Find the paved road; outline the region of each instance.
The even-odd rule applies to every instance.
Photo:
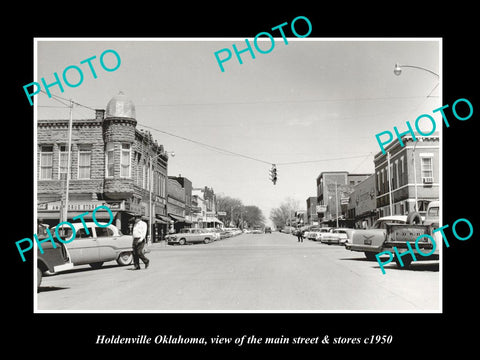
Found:
[[[323,244],[306,240],[299,244],[295,236],[273,232],[273,234],[246,234],[208,244],[180,246],[167,246],[155,243],[147,256],[151,259],[151,266],[146,270],[132,271],[133,266],[121,267],[114,262],[107,263],[102,269],[94,270],[87,266],[79,266],[68,272],[44,277],[37,299],[37,310],[107,310],[196,311],[200,310],[213,311],[292,311],[376,311],[439,311],[440,299],[439,262],[426,262],[414,263],[411,270],[398,270],[393,262],[386,266],[386,275],[382,274],[376,262],[367,261],[362,253],[351,252],[340,246]]]

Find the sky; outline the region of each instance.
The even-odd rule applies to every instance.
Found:
[[[441,124],[439,114],[432,114],[432,110],[441,106],[441,85],[437,77],[426,71],[406,67],[400,77],[393,74],[394,63],[421,66],[441,75],[441,43],[439,39],[404,39],[288,38],[288,44],[276,37],[273,51],[262,55],[254,49],[255,59],[247,52],[241,54],[243,65],[234,56],[223,64],[225,71],[221,72],[214,55],[216,51],[236,45],[240,50],[245,48],[245,38],[187,39],[172,38],[148,39],[37,39],[35,82],[44,77],[47,83],[54,81],[53,72],[60,76],[68,65],[77,65],[83,70],[84,78],[78,87],[64,86],[63,94],[57,86],[50,88],[51,93],[95,109],[104,109],[109,100],[120,91],[124,92],[136,105],[137,129],[148,129],[156,140],[176,156],[169,158],[168,173],[175,176],[180,174],[190,179],[195,187],[213,187],[215,193],[238,198],[246,205],[258,205],[266,217],[288,197],[298,200],[302,209],[306,209],[306,198],[316,195],[316,179],[322,171],[346,170],[351,173],[374,173],[373,157],[381,150],[374,135],[386,130],[393,131],[393,126],[406,130],[406,121],[413,123],[420,114],[430,114]],[[42,93],[35,96],[37,119],[68,119],[68,110],[61,103]],[[122,60],[117,70],[111,72],[103,71],[98,58],[107,49],[115,50]],[[94,110],[76,106],[73,113],[75,119],[94,118]],[[166,132],[252,158],[236,156],[166,134]],[[94,80],[87,65],[79,62],[95,55],[93,63],[98,77]],[[271,164],[277,164],[278,181],[274,186],[268,177]],[[113,56],[105,56],[107,66],[116,65]],[[268,39],[260,47],[267,50],[271,44]],[[69,73],[71,83],[76,81],[73,70]]]

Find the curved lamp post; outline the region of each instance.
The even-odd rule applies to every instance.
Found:
[[[438,74],[431,70],[419,66],[409,65],[401,65],[397,63],[396,62],[393,73],[398,76],[401,75],[403,68],[414,68],[426,71],[430,73],[439,78],[440,77],[439,74]]]

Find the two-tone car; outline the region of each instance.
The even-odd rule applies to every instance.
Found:
[[[104,262],[115,261],[122,266],[131,264],[133,259],[132,249],[133,235],[125,235],[115,226],[111,224],[108,225],[100,223],[101,226],[93,222],[86,222],[85,226],[81,223],[71,223],[75,230],[75,236],[73,240],[69,242],[72,238],[72,229],[66,225],[61,225],[65,234],[62,238],[65,239],[66,245],[74,265],[81,265],[88,264],[95,269],[101,268]]]
[[[329,232],[322,234],[321,238],[321,242],[327,244],[332,244],[343,245],[347,242],[349,238],[349,232],[350,234],[353,230],[354,229],[344,228],[337,228]]]
[[[214,240],[217,235],[212,232],[210,232],[205,229],[199,228],[184,228],[186,229],[181,229],[179,233],[172,234],[166,235],[166,240],[168,244],[176,244],[183,245],[189,243],[203,243],[207,244]]]

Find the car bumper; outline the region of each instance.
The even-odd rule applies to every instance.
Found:
[[[339,244],[339,239],[330,239],[326,238],[328,239],[322,239],[321,241],[322,243],[331,244]]]
[[[352,251],[365,252],[369,252],[378,253],[382,251],[382,249],[381,247],[379,248],[366,245],[356,244],[346,243],[345,246],[346,249]]]
[[[71,263],[67,263],[60,265],[54,266],[54,271],[55,273],[64,271],[72,269],[74,266],[74,264],[70,262]]]

